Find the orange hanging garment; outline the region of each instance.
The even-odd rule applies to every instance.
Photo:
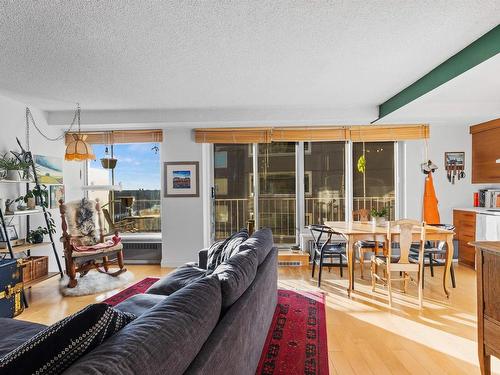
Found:
[[[432,175],[431,171],[427,176],[426,174],[425,182],[423,202],[423,220],[428,224],[440,224],[440,217],[438,207],[438,201],[435,192]]]

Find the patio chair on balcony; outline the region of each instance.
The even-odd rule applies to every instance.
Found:
[[[364,277],[364,261],[366,253],[371,253],[377,255],[384,252],[384,243],[379,241],[359,241],[354,244],[358,251],[358,258],[360,265],[360,275],[363,280]],[[365,222],[370,220],[369,213],[368,209],[360,209],[353,212],[353,221],[360,221]]]
[[[347,267],[346,245],[346,241],[336,241],[338,240],[331,241],[334,235],[338,238],[339,236],[345,239],[342,234],[334,231],[330,228],[324,225],[310,225],[309,228],[314,241],[313,246],[313,260],[312,277],[314,278],[316,264],[319,266],[318,287],[321,285],[322,267],[327,266],[330,272],[331,267],[340,267],[340,276],[343,277],[343,267]],[[338,262],[334,262],[334,258],[338,258]],[[329,261],[324,262],[326,257]]]

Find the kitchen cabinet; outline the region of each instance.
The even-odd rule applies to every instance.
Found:
[[[476,223],[476,212],[460,210],[453,210],[453,223],[455,227],[455,237],[458,241],[458,259],[459,263],[474,267],[475,265],[475,248],[468,243],[475,241]]]
[[[490,359],[492,355],[500,358],[500,242],[496,241],[479,241],[472,244],[477,248],[476,260],[477,268],[476,276],[477,278],[477,303],[478,353],[481,372],[482,375],[491,375]]]
[[[495,162],[500,159],[500,118],[469,127],[472,135],[472,183],[500,183],[500,163]]]

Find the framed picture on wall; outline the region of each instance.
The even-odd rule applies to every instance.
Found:
[[[14,225],[7,225],[6,227],[7,233],[9,240],[16,240],[19,238],[15,227]],[[7,240],[4,236],[3,232],[4,231],[0,229],[0,242],[6,242]]]
[[[54,157],[39,155],[34,155],[34,161],[36,168],[38,179],[40,183],[45,184],[63,184],[63,159],[59,157]]]
[[[49,208],[51,209],[55,209],[59,207],[59,200],[63,200],[64,201],[65,194],[64,185],[51,185],[50,188],[50,197]]]
[[[195,161],[188,161],[184,162],[164,162],[164,197],[199,197],[199,162]]]
[[[450,167],[456,166],[459,167],[464,167],[465,163],[465,152],[445,152],[445,168]]]

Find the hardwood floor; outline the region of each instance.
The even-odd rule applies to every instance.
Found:
[[[435,277],[431,278],[426,268],[424,308],[421,312],[416,303],[416,286],[410,286],[408,294],[403,296],[395,287],[393,310],[389,309],[386,291],[380,287],[374,294],[367,280],[361,280],[357,271],[356,290],[350,300],[346,295],[347,278],[340,279],[338,268],[330,270],[324,269],[321,291],[326,292],[328,341],[330,368],[330,374],[342,375],[427,374],[471,375],[479,373],[476,342],[476,326],[475,271],[466,267],[456,266],[457,288],[452,290],[452,296],[447,301],[441,286],[442,268],[437,268]],[[102,301],[119,290],[115,290],[96,295],[80,297],[63,297],[58,293],[58,279],[51,279],[32,288],[28,293],[30,307],[20,315],[19,319],[49,324],[53,323],[91,303]],[[310,267],[279,267],[279,287],[285,289],[316,290],[316,280],[310,279]],[[161,276],[171,271],[157,266],[128,266],[126,267],[133,272],[137,281],[148,276]],[[493,373],[500,375],[500,361],[495,358],[492,362]]]

